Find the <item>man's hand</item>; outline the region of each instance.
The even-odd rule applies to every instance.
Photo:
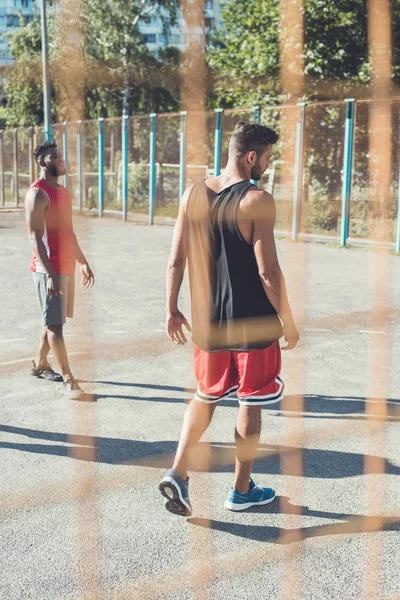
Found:
[[[80,265],[81,274],[82,276],[81,280],[81,284],[84,289],[89,289],[94,283],[94,275],[89,266],[86,262],[85,264]]]
[[[172,341],[178,345],[183,345],[187,342],[187,338],[185,336],[183,332],[182,326],[184,325],[187,330],[191,332],[191,328],[190,325],[184,316],[180,311],[177,311],[173,313],[167,313],[166,328],[168,335]]]
[[[284,331],[284,338],[288,345],[282,347],[282,350],[290,350],[295,348],[300,338],[299,334],[295,325],[293,321],[283,327]]]
[[[62,292],[60,288],[60,284],[58,275],[55,273],[50,274],[52,275],[48,275],[47,280],[46,289],[47,287],[47,295],[50,296],[57,296],[61,294],[62,294]]]

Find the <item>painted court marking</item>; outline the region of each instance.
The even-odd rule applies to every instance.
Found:
[[[360,333],[375,334],[385,335],[386,332],[382,331],[374,330],[359,330]]]
[[[123,330],[119,331],[108,331],[102,332],[105,334],[118,334],[129,333],[129,331],[127,330]]]
[[[26,338],[14,338],[16,339],[0,340],[0,343],[9,343],[14,342],[25,341],[28,339]]]
[[[28,361],[35,360],[36,357],[26,357],[28,358],[14,360],[0,363],[0,366],[4,366],[9,365],[20,363]],[[70,356],[77,355],[88,354],[88,352],[82,352],[71,352],[67,354]]]

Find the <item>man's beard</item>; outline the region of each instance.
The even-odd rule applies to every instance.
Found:
[[[259,161],[257,159],[257,163],[252,167],[251,172],[251,179],[258,181],[261,179],[263,173],[260,167]]]
[[[59,177],[65,175],[66,171],[65,167],[61,167],[53,166],[55,167],[50,167],[49,166],[48,171],[52,176],[56,177]]]

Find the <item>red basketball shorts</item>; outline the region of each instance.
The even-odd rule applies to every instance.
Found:
[[[281,369],[281,353],[279,342],[275,342],[274,344],[264,349],[248,351],[227,351],[207,352],[195,346],[194,357],[194,369],[198,384],[195,399],[204,403],[214,403],[236,391],[240,404],[247,405],[258,405],[271,404],[277,402],[283,397],[284,385],[279,376]]]

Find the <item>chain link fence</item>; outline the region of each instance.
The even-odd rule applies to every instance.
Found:
[[[217,111],[207,111],[205,116],[206,132],[203,164],[193,164],[195,142],[185,132],[186,113],[157,114],[154,139],[155,151],[151,152],[151,116],[134,115],[129,119],[127,147],[124,151],[122,118],[104,119],[103,152],[99,153],[100,129],[98,120],[53,124],[53,138],[64,152],[67,169],[64,184],[70,191],[76,209],[100,212],[100,187],[99,172],[103,172],[104,210],[124,214],[148,214],[152,209],[156,218],[175,218],[179,208],[179,198],[185,186],[223,169],[227,162],[229,141],[236,123],[242,119],[256,119],[277,131],[281,136],[274,148],[270,165],[258,185],[274,195],[277,209],[277,230],[294,238],[310,234],[339,239],[343,219],[347,219],[349,239],[376,238],[371,223],[384,223],[389,233],[388,243],[400,244],[397,224],[399,200],[399,125],[400,97],[384,101],[391,116],[390,192],[379,197],[378,175],[383,158],[370,148],[371,124],[370,114],[376,100],[356,101],[350,143],[346,141],[346,101],[318,102],[306,104],[301,117],[301,106],[268,106],[257,109],[232,109],[221,111],[221,131],[218,139]],[[31,154],[35,145],[44,141],[44,127],[31,127],[2,131],[0,137],[1,206],[21,206],[27,189],[39,172]],[[351,143],[352,157],[349,174],[345,170],[345,144]],[[343,190],[350,175],[349,208],[343,206]],[[282,140],[294,150],[291,154],[284,151]],[[151,176],[155,177],[155,190],[150,184]]]

